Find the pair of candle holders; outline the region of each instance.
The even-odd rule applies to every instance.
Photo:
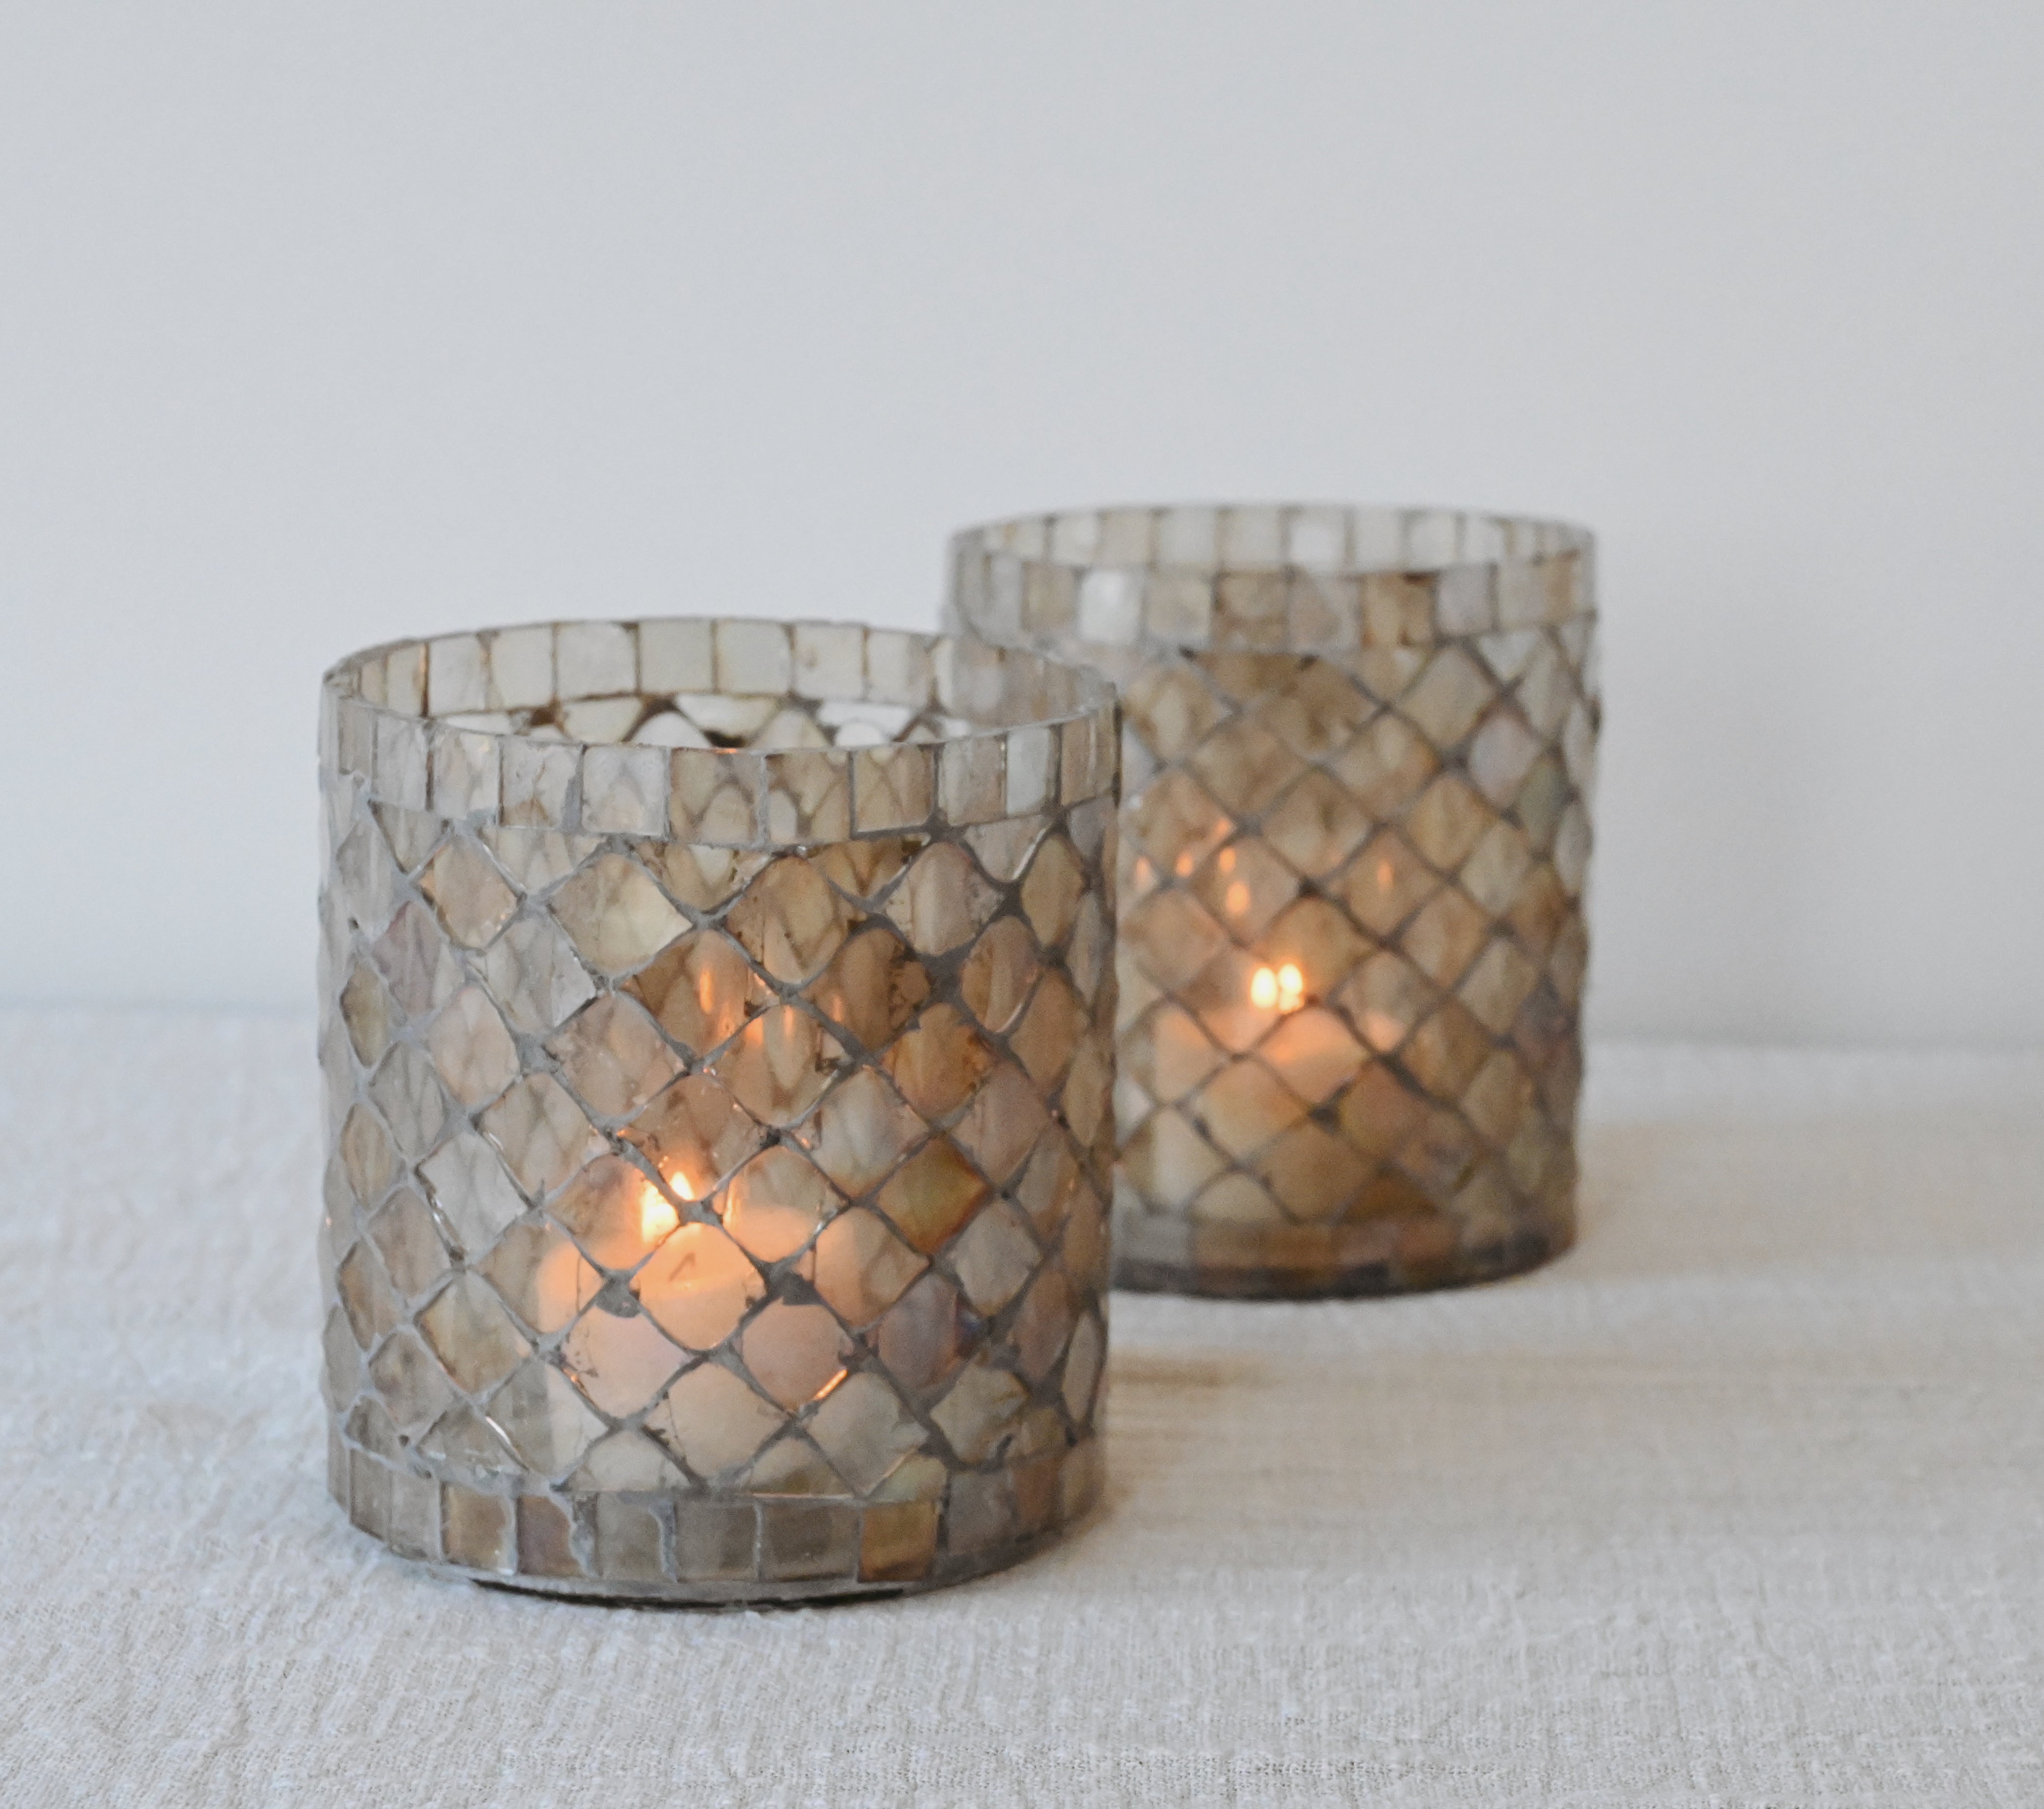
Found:
[[[403,1554],[474,1579],[568,1596],[726,1605],[899,1594],[997,1569],[1051,1540],[1098,1498],[1108,1286],[1292,1298],[1394,1292],[1508,1275],[1570,1242],[1596,695],[1589,536],[1567,525],[1445,512],[1238,505],[1095,510],[1001,522],[955,538],[944,635],[754,620],[563,622],[398,643],[345,659],[324,681],[320,751],[325,832],[320,979],[327,1150],[321,1248],[330,1488],[355,1524]]]

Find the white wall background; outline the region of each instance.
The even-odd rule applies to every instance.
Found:
[[[1304,494],[1559,512],[1601,531],[1608,705],[1593,1010],[1602,1031],[1788,1039],[2044,1040],[2044,113],[2036,103],[2044,10],[1972,4],[1028,5],[82,6],[0,3],[0,997],[305,1003],[311,981],[315,675],[331,658],[375,638],[561,612],[718,609],[928,620],[947,528],[984,515],[1082,501]]]

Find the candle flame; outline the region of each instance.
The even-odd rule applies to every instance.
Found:
[[[650,1181],[642,1186],[639,1205],[640,1242],[649,1248],[662,1242],[678,1227],[681,1220],[673,1205]]]
[[[676,1160],[661,1170],[661,1178],[676,1196],[686,1201],[698,1201],[705,1197],[709,1191],[712,1177],[706,1174],[700,1178],[691,1173],[685,1163]]]
[[[1298,965],[1288,962],[1274,970],[1266,966],[1257,969],[1250,980],[1250,1002],[1259,1009],[1275,1009],[1285,1013],[1298,1011],[1304,1001],[1304,978]]]

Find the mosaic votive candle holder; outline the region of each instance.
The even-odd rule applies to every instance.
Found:
[[[959,1580],[1025,1555],[1082,1514],[1098,1492],[1112,1131],[1116,749],[1112,690],[1097,675],[971,642],[847,627],[733,620],[563,623],[396,643],[344,660],[325,678],[320,743],[325,829],[321,990],[328,1150],[321,1242],[332,1491],[356,1525],[402,1554],[472,1577],[559,1594],[720,1604],[892,1593]]]
[[[1240,1296],[1370,1294],[1477,1281],[1521,1270],[1565,1248],[1572,1238],[1590,796],[1598,719],[1590,535],[1568,525],[1467,513],[1307,506],[1120,508],[1020,519],[966,531],[953,541],[949,620],[989,639],[1084,660],[1115,678],[1124,703],[1116,1280],[1123,1286]]]

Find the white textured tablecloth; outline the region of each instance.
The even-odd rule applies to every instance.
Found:
[[[728,1616],[554,1604],[424,1577],[348,1528],[323,1493],[313,1251],[317,1163],[308,1027],[286,1019],[37,1012],[0,1016],[0,1803],[235,1806],[1166,1803],[2044,1804],[2044,1059],[1600,1050],[1579,1248],[1541,1273],[1473,1292],[1308,1307],[1116,1298],[1108,1506],[1062,1550],[983,1583],[894,1604]]]

